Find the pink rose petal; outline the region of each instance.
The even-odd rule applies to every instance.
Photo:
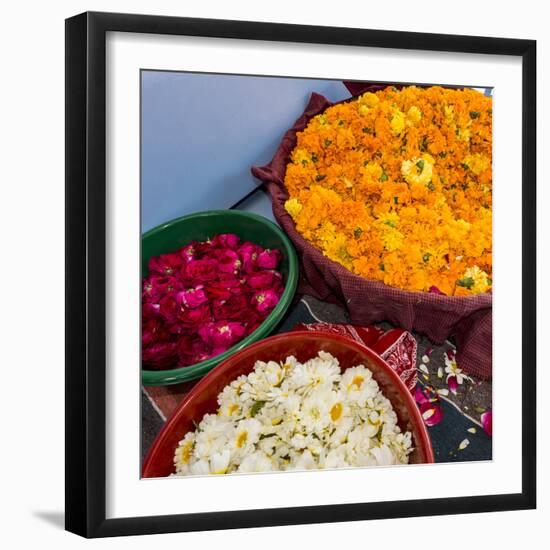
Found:
[[[415,395],[414,393],[415,401],[420,405],[422,405],[430,401],[426,394],[420,387],[421,386],[417,386],[415,390]]]
[[[482,426],[485,432],[490,436],[492,436],[492,411],[487,411],[483,413],[482,413],[480,418]]]
[[[204,342],[213,348],[226,348],[226,349],[243,337],[245,333],[245,328],[241,323],[233,322],[220,321],[218,322],[213,322],[202,326],[198,329],[198,333]]]
[[[218,265],[216,261],[217,260],[205,258],[206,259],[191,259],[182,271],[183,278],[188,281],[198,284],[203,284],[207,282],[216,280],[218,276]]]
[[[240,259],[242,263],[242,270],[246,273],[251,273],[256,270],[256,266],[258,255],[262,252],[262,248],[255,244],[250,242],[245,242],[239,247],[237,251]]]
[[[259,268],[266,269],[275,269],[280,261],[281,255],[280,251],[275,249],[266,249],[260,253],[257,258],[257,264]]]
[[[235,234],[227,233],[229,234],[220,234],[216,236],[212,239],[212,246],[220,248],[228,248],[234,250],[239,246],[240,238]]]
[[[247,276],[245,280],[247,285],[254,289],[265,290],[273,288],[277,282],[281,280],[281,275],[277,272],[270,270],[265,271],[259,271],[251,274]]]
[[[202,285],[197,286],[183,291],[176,294],[176,299],[182,304],[188,308],[195,308],[209,300],[206,294]]]
[[[160,369],[169,367],[173,364],[177,357],[176,344],[172,342],[159,342],[142,350],[142,360],[144,364],[153,369]]]
[[[443,418],[443,413],[439,405],[435,403],[427,402],[420,405],[420,411],[424,421],[427,426],[433,426],[439,423]]]
[[[262,290],[262,291],[255,293],[252,298],[252,304],[258,312],[263,313],[270,311],[275,307],[279,300],[279,297],[275,291],[271,290]]]
[[[454,394],[457,394],[458,384],[456,376],[452,376],[448,378],[447,382],[449,390]]]
[[[218,265],[217,264],[218,270],[224,273],[235,274],[239,273],[242,263],[236,251],[225,249],[218,255],[217,259]]]
[[[443,292],[438,289],[439,288],[435,286],[431,286],[428,292],[440,295],[445,295]]]
[[[180,290],[183,288],[181,282],[176,277],[168,276],[166,277],[152,276],[144,280],[143,285],[142,300],[158,303],[162,297],[169,293],[172,293]]]
[[[176,274],[183,264],[183,259],[180,254],[176,253],[171,254],[166,254],[150,258],[149,263],[149,272],[152,274],[156,274],[164,276],[170,276]]]

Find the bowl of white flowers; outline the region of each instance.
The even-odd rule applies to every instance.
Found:
[[[174,476],[242,473],[295,470],[310,470],[435,462],[427,430],[414,400],[406,386],[388,364],[370,349],[341,335],[316,332],[296,331],[267,338],[238,352],[216,367],[189,392],[156,438],[143,464],[142,477],[149,478]]]

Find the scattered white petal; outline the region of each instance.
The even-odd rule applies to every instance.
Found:
[[[444,396],[448,396],[449,394],[449,390],[445,388],[441,388],[443,389],[438,389],[437,392],[440,395]]]
[[[429,371],[425,364],[421,364],[419,367],[419,370],[425,374],[429,375]]]
[[[443,378],[443,371],[442,367],[439,367],[437,373],[438,378]]]
[[[425,355],[422,356],[422,362],[426,364],[430,362],[430,360],[429,356],[425,354]]]
[[[466,438],[460,443],[458,449],[460,450],[464,450],[470,443],[470,441]]]
[[[431,408],[433,409],[427,409],[422,415],[424,419],[424,420],[428,420],[429,418],[435,414],[435,409]]]
[[[475,434],[477,431],[475,427],[472,427],[467,430],[470,433]]]

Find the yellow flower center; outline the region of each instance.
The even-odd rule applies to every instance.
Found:
[[[350,386],[355,386],[359,389],[364,381],[364,377],[360,375],[356,375],[352,380]]]
[[[185,464],[189,462],[192,453],[193,443],[192,441],[189,441],[181,448],[180,455],[181,462]]]
[[[339,420],[342,415],[343,411],[343,407],[341,403],[339,402],[335,404],[331,408],[330,412],[330,416],[333,422],[335,422]]]
[[[236,444],[237,448],[242,448],[246,443],[248,436],[247,432],[241,432],[237,437]]]

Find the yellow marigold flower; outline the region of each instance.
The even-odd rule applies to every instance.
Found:
[[[306,164],[310,162],[311,160],[311,155],[306,150],[302,149],[295,149],[292,154],[292,159],[294,163],[299,164]]]
[[[285,202],[285,208],[292,218],[296,221],[303,207],[297,198],[293,198],[288,200]]]
[[[396,229],[386,228],[382,234],[382,239],[386,250],[391,251],[397,250],[402,248],[404,240],[404,235]]]
[[[379,102],[379,98],[378,97],[375,93],[368,92],[358,97],[358,103],[361,105],[366,105],[366,106],[371,108],[376,106]]]
[[[402,133],[405,127],[405,114],[398,110],[394,112],[391,121],[391,128],[393,133],[397,135]]]
[[[378,181],[381,177],[383,173],[382,167],[378,164],[375,162],[370,162],[367,166],[362,169],[364,173],[368,174],[370,176],[374,179]]]
[[[469,141],[471,136],[471,133],[469,128],[459,128],[458,131],[458,138],[462,141]]]
[[[429,184],[432,179],[433,167],[433,160],[429,155],[425,155],[421,158],[415,158],[411,160],[406,160],[401,163],[401,172],[403,176],[408,183],[417,183],[425,185]]]
[[[489,158],[485,156],[478,153],[474,153],[476,154],[469,155],[464,158],[463,162],[474,174],[478,175],[489,168],[491,163]]]
[[[475,293],[487,292],[492,285],[492,283],[487,274],[477,266],[474,266],[467,269],[464,273],[463,278],[456,282],[457,284],[470,290]]]
[[[419,122],[420,122],[421,118],[422,118],[422,114],[420,110],[417,106],[414,105],[410,107],[410,108],[407,112],[407,121],[408,123],[413,125]]]

